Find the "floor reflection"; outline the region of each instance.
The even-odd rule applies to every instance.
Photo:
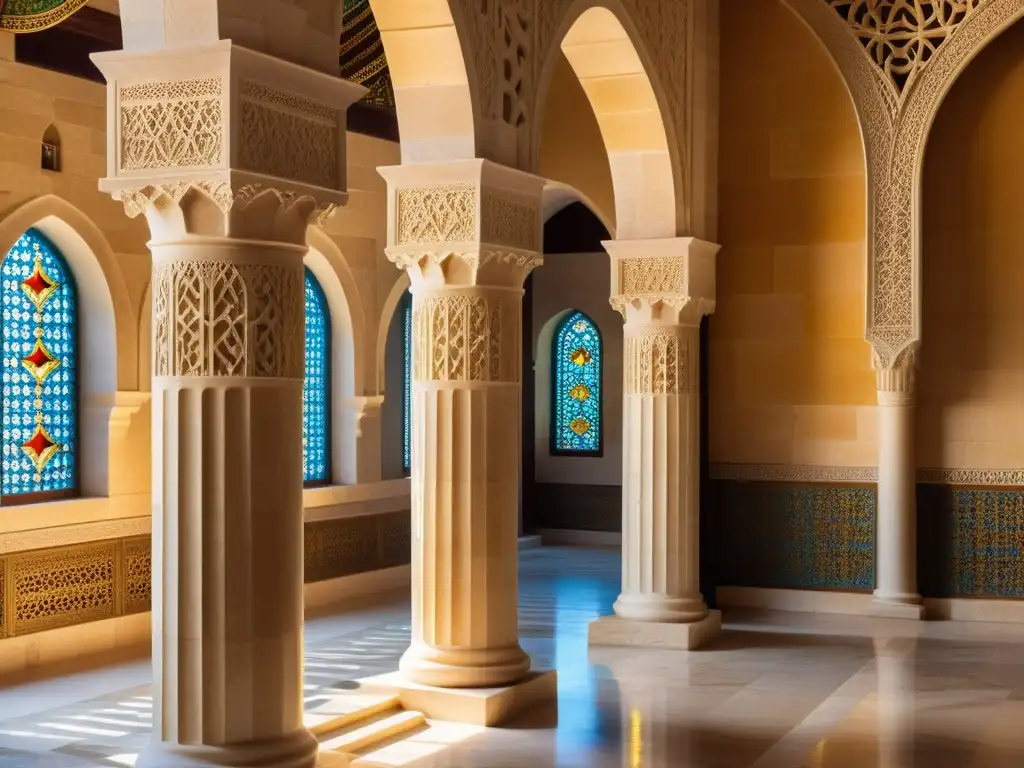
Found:
[[[1022,768],[1024,764],[1024,626],[928,623],[805,614],[729,612],[722,637],[700,653],[587,647],[586,624],[610,609],[620,585],[617,551],[549,548],[524,552],[521,559],[520,622],[522,643],[537,666],[559,669],[558,708],[534,712],[503,730],[486,730],[438,724],[354,765],[420,768],[947,768]],[[136,668],[122,667],[94,672],[62,687],[51,681],[0,692],[0,766],[70,767],[131,765],[134,753],[149,737],[151,713],[148,680]],[[308,712],[337,706],[337,692],[358,691],[360,678],[393,671],[409,641],[408,604],[403,601],[372,610],[308,621],[305,687]]]

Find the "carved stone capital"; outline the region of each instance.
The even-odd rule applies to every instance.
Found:
[[[876,373],[879,405],[912,405],[915,400],[917,357],[917,344],[905,348],[894,358],[879,353],[877,349],[873,350],[873,362]]]
[[[629,322],[644,324],[655,322],[671,324],[699,325],[702,317],[715,310],[715,259],[720,246],[693,238],[672,238],[668,239],[633,241],[609,241],[604,244],[611,258],[612,306]]]
[[[274,216],[299,212],[322,219],[347,198],[345,144],[348,107],[366,90],[322,72],[303,68],[222,40],[209,45],[141,52],[114,51],[94,55],[93,60],[107,79],[107,173],[99,188],[124,201],[129,217],[173,206],[184,207],[188,197],[202,198],[207,204],[205,215],[184,215],[184,232],[191,234],[225,234],[238,226],[234,215],[254,206],[267,193],[279,198]],[[222,212],[227,221],[211,220],[209,202]]]
[[[416,164],[379,169],[389,185],[389,231],[387,255],[398,267],[410,271],[414,292],[445,287],[489,285],[520,288],[530,271],[541,264],[541,202],[544,180],[488,161],[472,160],[440,164]]]

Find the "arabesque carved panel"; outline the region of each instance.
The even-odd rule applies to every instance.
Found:
[[[626,370],[624,393],[631,394],[677,395],[690,392],[689,357],[690,352],[684,339],[672,331],[649,330],[639,333],[625,333],[624,365]]]
[[[475,241],[477,236],[477,190],[475,186],[466,184],[455,184],[435,187],[398,189],[397,193],[396,230],[396,245],[430,244]]]
[[[302,378],[304,370],[302,351],[304,298],[301,266],[291,267],[209,261],[176,261],[157,264],[154,270],[154,334],[155,376],[242,376],[288,378]]]
[[[416,380],[519,382],[519,356],[520,352],[519,323],[520,308],[517,300],[496,297],[452,293],[427,296],[416,300],[414,307],[414,371]]]
[[[223,122],[221,81],[218,77],[177,81],[155,82],[124,86],[118,91],[119,113],[119,167],[121,171],[214,167],[223,164]]]

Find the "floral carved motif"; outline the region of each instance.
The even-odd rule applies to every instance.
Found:
[[[338,184],[338,113],[325,105],[297,96],[272,89],[260,83],[246,80],[241,83],[239,166],[243,169],[327,188],[335,188]]]
[[[651,330],[639,333],[626,333],[625,338],[625,394],[644,394],[667,395],[684,394],[690,392],[689,351],[685,342],[675,332]]]
[[[985,0],[829,0],[831,5],[842,17],[864,47],[874,64],[880,68],[896,92],[902,92],[931,59],[939,47],[954,33],[961,22],[982,4]]]
[[[154,334],[155,376],[235,376],[301,378],[305,372],[301,355],[304,326],[302,280],[298,270],[279,266],[208,261],[175,261],[156,264],[154,268]]]
[[[423,188],[406,188],[397,190],[397,206],[396,245],[426,244],[475,241],[477,236],[476,225],[477,191],[475,185],[453,185]]]
[[[193,168],[217,166],[223,163],[223,123],[221,81],[218,77],[177,81],[147,83],[125,86],[118,90],[120,134],[119,168],[123,171],[133,171],[170,168]]]
[[[416,300],[413,319],[415,376],[417,380],[497,382],[519,382],[519,304],[503,298],[452,293],[426,296]]]
[[[685,266],[683,259],[670,257],[629,258],[620,261],[620,292],[627,295],[676,294],[686,294]]]
[[[1024,6],[1017,0],[785,0],[819,36],[837,62],[852,94],[864,135],[869,191],[869,305],[867,338],[874,348],[876,368],[880,371],[901,367],[904,355],[920,337],[916,319],[920,288],[915,266],[920,247],[916,207],[927,132],[946,92],[964,66],[992,37],[1024,14]]]

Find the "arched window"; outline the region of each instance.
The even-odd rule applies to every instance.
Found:
[[[602,449],[602,347],[600,334],[595,324],[583,313],[572,309],[556,328],[552,348],[552,388],[551,453],[560,455],[601,456]]]
[[[303,390],[303,461],[304,481],[307,486],[330,483],[330,373],[331,347],[329,313],[324,292],[308,267],[305,271],[305,374]]]
[[[2,407],[2,471],[0,475],[0,504],[31,503],[76,495],[78,490],[77,432],[78,406],[76,288],[71,270],[55,246],[34,228],[22,235],[0,265],[0,302],[2,309],[3,402]]]
[[[412,386],[412,300],[411,293],[406,293],[403,299],[403,364],[404,376],[403,399],[403,465],[406,472],[411,471],[411,420]]]

